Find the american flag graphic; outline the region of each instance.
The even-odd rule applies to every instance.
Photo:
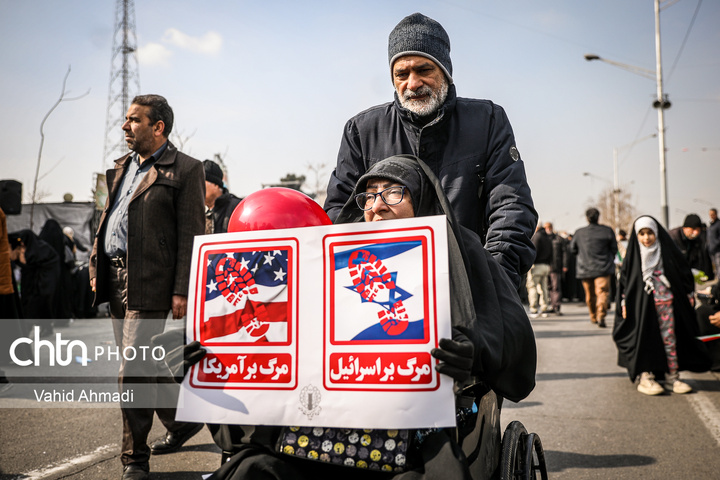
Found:
[[[288,342],[288,321],[290,317],[288,298],[288,259],[291,250],[281,248],[277,250],[257,251],[240,251],[229,253],[207,253],[205,264],[205,285],[202,321],[200,332],[201,343],[233,343]]]

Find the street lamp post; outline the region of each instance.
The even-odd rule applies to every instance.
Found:
[[[620,225],[620,218],[619,197],[620,189],[619,184],[618,161],[618,148],[614,146],[613,151],[614,185],[613,193],[614,199],[614,214],[616,229],[616,233],[619,233]]]
[[[648,70],[640,67],[625,64],[605,59],[593,54],[587,54],[583,57],[588,61],[599,60],[624,69],[647,78],[655,79],[657,86],[657,97],[653,104],[654,108],[658,109],[658,129],[660,176],[661,210],[662,220],[665,227],[669,229],[669,213],[667,187],[666,156],[665,130],[664,119],[664,110],[670,108],[671,104],[663,90],[661,50],[660,29],[660,0],[654,0],[655,18],[656,67],[655,71]]]
[[[655,0],[654,5],[655,17],[656,66],[657,98],[653,105],[658,111],[658,131],[660,166],[661,190],[661,207],[664,226],[669,229],[669,213],[667,189],[666,154],[664,114],[664,110],[671,105],[663,93],[663,86],[661,54],[660,25],[660,11],[659,0]]]

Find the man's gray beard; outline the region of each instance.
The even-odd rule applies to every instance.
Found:
[[[417,90],[413,91],[406,89],[403,95],[398,95],[400,102],[403,107],[420,116],[425,117],[433,115],[437,112],[444,103],[447,97],[449,86],[448,82],[444,80],[437,90],[433,90],[430,86],[424,85]],[[412,100],[413,95],[429,95],[429,97],[423,100]]]

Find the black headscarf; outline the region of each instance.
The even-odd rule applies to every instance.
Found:
[[[422,161],[411,155],[396,155],[374,164],[359,180],[351,196],[338,215],[336,223],[350,223],[364,220],[364,213],[355,202],[355,195],[365,192],[368,180],[372,178],[387,178],[407,187],[410,194],[415,216],[447,215],[448,224],[448,239],[452,325],[471,340],[475,349],[474,373],[498,394],[515,401],[525,398],[535,386],[536,348],[533,330],[516,290],[502,268],[484,248],[478,235],[457,223],[438,179]]]
[[[38,236],[42,240],[49,244],[55,251],[60,259],[64,259],[65,245],[65,236],[59,223],[54,219],[48,219],[44,224]]]
[[[373,178],[387,178],[407,187],[410,193],[416,217],[445,214],[437,199],[436,193],[430,180],[424,172],[416,157],[409,155],[397,155],[386,159],[373,165],[358,181],[352,195],[337,217],[336,223],[348,223],[362,221],[364,212],[355,203],[354,196],[366,191],[367,181]]]
[[[617,295],[617,306],[625,302],[626,318],[622,318],[622,309],[617,307],[613,333],[613,338],[618,349],[618,364],[628,369],[629,376],[632,382],[641,372],[652,372],[659,374],[668,372],[667,358],[661,336],[652,292],[647,294],[643,278],[641,253],[636,231],[633,225],[621,271]],[[657,227],[656,240],[659,244],[663,271],[669,283],[673,298],[672,304],[675,321],[675,331],[679,369],[700,372],[709,371],[710,361],[706,347],[703,343],[695,338],[699,334],[694,310],[690,303],[688,296],[694,293],[694,281],[690,267],[666,230],[653,218]]]
[[[26,247],[25,256],[26,262],[23,266],[35,268],[42,268],[55,263],[59,261],[59,258],[53,247],[38,237],[32,230],[26,229],[11,233],[10,232],[9,237],[10,244],[15,247],[21,242]]]

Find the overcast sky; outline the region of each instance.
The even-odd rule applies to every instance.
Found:
[[[404,16],[419,11],[439,21],[449,33],[458,96],[490,99],[504,107],[512,123],[541,221],[553,221],[557,229],[572,231],[585,224],[583,212],[600,191],[613,185],[613,147],[619,147],[619,185],[630,193],[638,212],[661,217],[660,175],[657,133],[656,82],[605,63],[584,61],[583,55],[590,52],[615,61],[655,71],[655,20],[652,0],[374,1],[212,1],[158,0],[135,2],[135,13],[141,92],[165,95],[175,112],[177,132],[186,139],[183,150],[201,160],[220,153],[227,163],[229,187],[243,197],[291,172],[314,178],[307,165],[327,165],[322,184],[334,166],[343,126],[351,116],[371,106],[391,100],[393,91],[387,60],[387,35]],[[0,177],[22,181],[26,201],[31,193],[40,144],[40,122],[60,96],[63,77],[71,65],[67,86],[69,98],[91,92],[79,100],[61,103],[47,119],[38,190],[45,194],[43,201],[62,201],[63,193],[72,193],[76,201],[90,201],[94,175],[110,166],[103,158],[116,1],[0,0],[0,133],[2,140]],[[709,206],[720,206],[718,183],[720,171],[720,4],[717,0],[665,2],[661,15],[663,73],[672,107],[666,111],[667,172],[671,227],[679,225],[687,213],[696,212],[706,221]]]

